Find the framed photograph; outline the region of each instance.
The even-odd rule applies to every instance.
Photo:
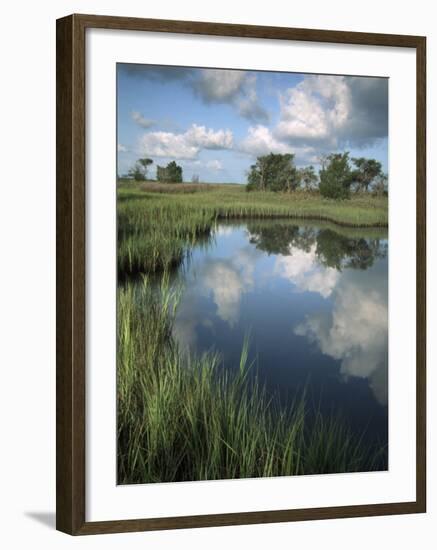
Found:
[[[84,15],[73,15],[57,20],[57,529],[73,535],[414,513],[426,511],[425,250],[426,192],[426,41],[424,37]]]

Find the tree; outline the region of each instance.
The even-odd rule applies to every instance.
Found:
[[[251,165],[248,177],[247,191],[256,189],[261,190],[286,191],[290,192],[298,187],[299,181],[297,170],[294,163],[294,154],[277,154],[271,153],[267,155],[258,157],[256,163]]]
[[[299,169],[298,174],[300,183],[305,190],[309,191],[315,188],[318,180],[318,176],[315,172],[314,167],[311,165],[306,167]]]
[[[320,172],[320,182],[319,189],[322,196],[335,199],[345,199],[350,198],[350,187],[354,178],[354,174],[351,170],[349,163],[349,152],[339,153],[331,154],[326,157],[326,162]]]
[[[387,249],[378,239],[372,240],[358,237],[352,238],[341,235],[330,229],[322,229],[318,234],[317,238],[316,255],[320,263],[324,266],[334,268],[341,271],[344,268],[349,268],[365,270],[374,264],[375,259],[387,257]]]
[[[320,164],[322,170],[324,170],[328,162],[328,159],[329,155],[325,153],[321,153],[318,159],[318,163]]]
[[[386,174],[382,173],[382,174],[378,175],[375,180],[373,185],[372,192],[374,195],[379,196],[386,196],[388,193],[388,178]]]
[[[377,258],[383,258],[387,256],[387,247],[378,239],[369,239],[359,236],[352,238],[338,233],[328,228],[318,230],[313,227],[300,227],[289,222],[281,222],[266,225],[259,221],[253,221],[248,224],[249,239],[258,249],[263,250],[270,254],[280,254],[286,256],[292,255],[298,250],[313,254],[315,249],[316,258],[321,265],[333,268],[340,271],[346,268],[359,269],[364,270],[372,266]]]
[[[147,171],[148,167],[153,163],[153,160],[149,158],[141,158],[136,161],[134,167],[129,170],[128,175],[130,177],[137,181],[142,181],[146,180],[147,176]]]
[[[170,183],[182,183],[183,179],[182,174],[183,174],[181,166],[177,165],[175,161],[171,161],[166,167],[157,166],[157,179],[159,182]]]
[[[352,158],[352,161],[356,168],[353,173],[354,175],[354,180],[356,184],[356,191],[363,191],[367,192],[369,190],[369,186],[374,182],[376,178],[382,175],[382,164],[374,159],[369,159],[362,157],[359,158]]]
[[[250,243],[254,244],[259,250],[265,251],[269,254],[280,254],[286,256],[290,255],[290,249],[293,244],[299,235],[299,226],[281,222],[266,225],[259,222],[251,222],[248,224],[249,238]]]

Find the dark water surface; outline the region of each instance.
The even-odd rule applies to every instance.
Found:
[[[255,361],[259,377],[269,390],[279,392],[282,403],[288,403],[305,387],[309,402],[326,413],[341,413],[356,433],[366,432],[365,440],[387,443],[388,293],[388,244],[386,231],[337,228],[330,225],[317,226],[279,221],[248,221],[238,225],[219,224],[209,245],[194,248],[190,257],[179,270],[178,275],[185,288],[174,327],[174,336],[182,347],[196,353],[214,350],[222,354],[225,368],[234,368],[238,365],[245,336],[250,335],[250,359]]]

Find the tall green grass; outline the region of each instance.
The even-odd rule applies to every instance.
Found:
[[[120,275],[141,272],[150,273],[171,268],[179,263],[193,245],[201,239],[209,235],[211,228],[211,216],[209,212],[194,210],[186,207],[182,208],[167,207],[161,204],[153,205],[146,201],[138,202],[134,201],[119,204],[117,209],[118,227],[118,270]]]
[[[210,353],[199,356],[183,355],[172,337],[172,329],[181,291],[170,286],[168,276],[164,274],[159,288],[152,286],[147,278],[137,285],[129,284],[118,289],[117,403],[118,407],[118,483],[138,483],[206,480],[376,470],[375,450],[367,449],[338,418],[312,415],[310,422],[304,396],[296,400],[291,407],[282,408],[277,397],[268,393],[251,370],[256,367],[248,364],[248,343],[243,344],[240,364],[225,369],[219,355]]]
[[[178,265],[194,244],[208,237],[212,227],[217,220],[292,218],[334,222],[340,225],[356,227],[386,227],[388,222],[387,199],[369,196],[355,196],[349,201],[334,201],[321,198],[319,194],[298,192],[288,194],[268,192],[245,193],[244,186],[230,185],[215,185],[207,191],[175,193],[154,192],[148,185],[122,184],[118,190],[117,218],[118,224],[118,271],[120,276],[138,273],[148,273],[166,270]]]

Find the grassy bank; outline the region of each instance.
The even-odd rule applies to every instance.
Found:
[[[118,222],[118,269],[120,275],[142,272],[147,273],[166,269],[178,264],[194,243],[208,236],[214,223],[219,220],[290,218],[332,222],[339,225],[354,227],[386,227],[388,223],[387,198],[367,195],[355,196],[349,201],[335,201],[324,199],[317,193],[296,192],[289,194],[266,192],[246,192],[244,186],[232,185],[169,185],[124,183],[119,185],[117,210]]]
[[[183,356],[171,336],[172,325],[180,294],[178,290],[171,290],[164,274],[160,289],[152,289],[146,278],[142,284],[120,287],[118,295],[118,343],[117,366],[118,439],[118,483],[137,483],[236,478],[375,470],[378,458],[373,450],[365,449],[340,420],[316,415],[309,426],[304,397],[300,398],[287,410],[281,408],[275,397],[269,396],[254,376],[249,376],[249,370],[256,367],[247,365],[247,345],[243,345],[240,364],[231,369],[223,368],[219,355],[211,354],[195,357]]]

